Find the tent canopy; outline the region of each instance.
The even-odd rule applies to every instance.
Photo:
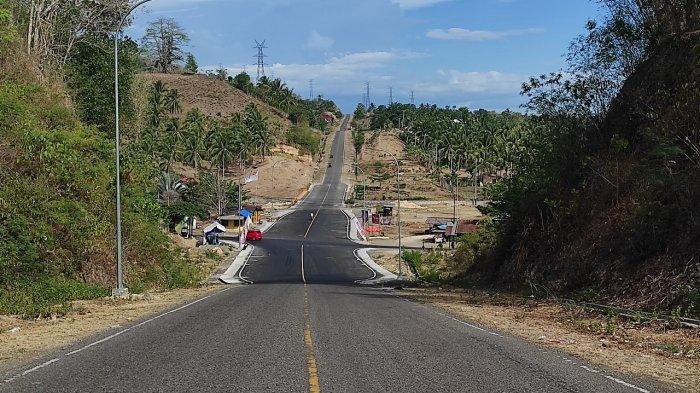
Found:
[[[224,232],[226,231],[226,227],[225,227],[221,224],[217,222],[215,222],[204,228],[203,233],[205,234],[209,233],[213,231],[220,232]]]

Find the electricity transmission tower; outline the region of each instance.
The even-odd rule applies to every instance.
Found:
[[[310,79],[309,82],[310,93],[309,94],[309,100],[312,101],[314,100],[314,94],[313,79]]]
[[[414,92],[412,89],[410,99],[411,105],[415,105],[415,97]]]
[[[369,81],[365,83],[365,87],[366,91],[364,96],[365,100],[365,106],[367,109],[371,105],[370,92],[370,83]]]
[[[256,84],[262,76],[265,76],[265,57],[268,57],[264,53],[264,49],[269,48],[265,44],[266,40],[259,42],[255,39],[256,46],[253,48],[257,49],[257,55],[253,57],[257,58],[257,71]]]
[[[394,103],[393,98],[393,88],[391,85],[389,88],[389,104],[392,105]]]

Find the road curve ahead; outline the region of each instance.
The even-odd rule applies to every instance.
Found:
[[[316,186],[295,212],[282,219],[257,246],[241,275],[254,284],[228,287],[222,291],[128,327],[117,329],[0,376],[0,392],[378,392],[641,392],[658,390],[645,383],[522,341],[454,318],[436,309],[395,297],[390,290],[361,287],[354,282],[375,275],[352,256],[353,246],[346,238],[347,219],[340,210],[345,186],[340,183],[346,118],[333,143],[333,161],[322,184]]]

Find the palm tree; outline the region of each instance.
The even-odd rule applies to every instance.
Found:
[[[182,109],[179,98],[178,90],[174,89],[170,89],[172,90],[168,90],[165,96],[164,103],[165,108],[168,110],[170,114],[180,114],[182,111]]]
[[[203,160],[205,138],[204,121],[204,117],[199,110],[195,108],[188,112],[185,123],[186,136],[184,146],[183,157],[187,163],[198,170]]]
[[[255,152],[261,154],[263,159],[265,158],[270,146],[270,136],[267,118],[263,116],[254,104],[251,104],[245,108],[244,125],[249,131],[252,138],[252,146]]]
[[[149,94],[148,105],[149,119],[148,124],[155,130],[157,139],[164,115],[165,101],[165,97],[168,92],[164,82],[160,81],[155,82]]]
[[[174,176],[169,172],[162,172],[159,179],[158,190],[158,198],[159,202],[167,206],[171,206],[179,202],[181,195],[187,188],[187,187],[181,180]]]
[[[169,118],[165,127],[165,137],[163,138],[161,151],[167,162],[167,167],[169,168],[180,150],[183,142],[183,135],[181,126],[178,118]]]

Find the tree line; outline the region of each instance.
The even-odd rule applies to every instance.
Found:
[[[432,105],[416,105],[395,103],[388,106],[382,105],[369,109],[369,130],[398,129],[400,138],[406,143],[407,153],[427,167],[436,179],[444,184],[457,185],[460,181],[475,186],[483,184],[486,177],[504,178],[512,175],[517,162],[528,149],[528,138],[535,128],[535,123],[531,117],[518,113],[507,111],[500,113],[483,110],[471,111],[467,108],[439,107]],[[356,153],[360,152],[365,142],[367,130],[361,128],[353,130],[353,139]],[[355,112],[355,119],[359,120],[368,115],[363,105],[359,104]],[[466,171],[466,176],[458,175]]]

